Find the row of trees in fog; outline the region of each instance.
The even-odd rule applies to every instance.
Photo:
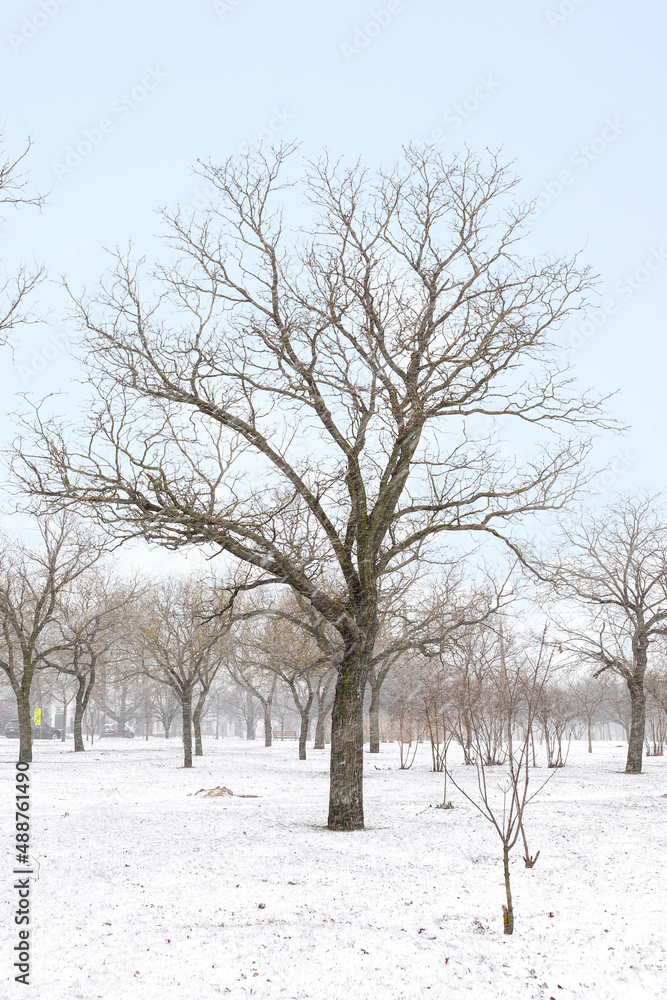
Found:
[[[128,722],[141,719],[144,733],[156,720],[168,737],[176,715],[183,741],[185,767],[203,753],[202,720],[214,712],[218,736],[221,721],[243,721],[252,739],[261,720],[266,746],[271,746],[274,717],[293,719],[300,757],[304,759],[312,722],[315,728],[315,748],[323,748],[330,732],[335,683],[342,651],[335,630],[302,599],[285,587],[248,593],[210,573],[199,572],[164,582],[118,576],[98,539],[67,515],[40,519],[41,541],[31,549],[6,538],[0,578],[0,620],[3,638],[0,665],[16,699],[22,760],[31,760],[31,708],[37,701],[71,706],[75,751],[84,751],[84,733],[103,732],[105,721],[115,721],[122,732]],[[365,703],[369,752],[378,752],[381,738],[399,741],[401,766],[409,767],[421,741],[429,742],[434,770],[443,770],[449,743],[459,744],[466,762],[472,762],[473,728],[488,766],[506,761],[513,734],[525,721],[512,705],[508,678],[528,668],[538,640],[527,622],[549,613],[547,660],[532,722],[552,767],[564,763],[563,747],[573,735],[591,741],[596,724],[620,725],[628,740],[627,770],[640,772],[643,749],[661,756],[667,734],[667,661],[654,620],[662,614],[652,550],[653,536],[635,532],[636,549],[627,544],[616,583],[642,602],[640,625],[656,629],[654,662],[628,655],[636,648],[638,624],[632,610],[603,600],[604,591],[575,605],[568,590],[566,615],[559,590],[570,587],[573,565],[541,601],[546,587],[517,572],[495,583],[489,573],[471,586],[456,563],[434,585],[413,573],[383,602],[382,625],[366,680]],[[654,514],[645,500],[635,508],[626,500],[622,510],[604,512],[605,535],[595,534],[600,547],[632,520]],[[580,562],[575,570],[591,590],[592,572],[582,576]],[[562,573],[552,562],[543,571]]]
[[[582,497],[596,480],[588,465],[593,433],[613,428],[604,399],[578,386],[562,358],[559,328],[586,305],[593,278],[579,259],[533,258],[519,251],[531,208],[515,199],[516,180],[496,156],[467,153],[447,162],[436,148],[408,148],[396,169],[372,171],[323,157],[291,173],[296,150],[285,147],[197,167],[218,197],[199,212],[164,211],[166,235],[161,257],[152,265],[121,251],[93,294],[69,293],[82,336],[75,349],[90,391],[86,412],[68,421],[48,401],[24,407],[10,459],[13,491],[38,520],[41,545],[5,543],[0,584],[1,667],[17,701],[22,759],[30,759],[31,687],[40,674],[70,678],[75,687],[75,749],[83,749],[82,720],[95,704],[124,722],[112,690],[134,697],[147,683],[181,713],[186,767],[201,748],[201,717],[223,677],[261,705],[269,732],[274,699],[289,693],[300,721],[300,751],[304,755],[310,715],[331,719],[330,829],[362,829],[364,712],[368,708],[370,751],[378,749],[383,698],[402,747],[427,732],[436,766],[452,740],[492,765],[511,758],[514,740],[545,739],[550,763],[563,763],[563,743],[575,722],[591,727],[625,687],[629,704],[627,772],[641,773],[648,705],[659,748],[664,716],[662,653],[667,615],[666,514],[658,496],[634,494],[582,512]],[[201,552],[217,570],[182,581],[121,580],[114,572],[113,546],[130,542]],[[0,329],[7,333],[27,316],[42,274],[24,270],[1,292]],[[29,202],[19,160],[0,169],[0,191],[5,205]],[[553,545],[537,546],[539,520],[555,525]]]

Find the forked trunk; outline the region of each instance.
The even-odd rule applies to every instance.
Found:
[[[332,714],[331,754],[330,765],[330,791],[328,825],[329,829],[339,831],[360,830],[364,828],[363,802],[363,702],[364,678],[360,654],[355,652],[343,658],[337,679]]]
[[[207,694],[207,690],[202,690],[199,694],[193,715],[193,723],[195,739],[195,756],[203,756],[203,747],[201,729],[201,718]]]
[[[311,691],[303,708],[300,712],[301,719],[299,739],[299,760],[306,760],[306,749],[311,709],[314,695]]]
[[[182,728],[184,759],[184,768],[192,768],[192,693],[189,689],[181,692],[182,716]]]

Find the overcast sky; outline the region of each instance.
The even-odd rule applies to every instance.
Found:
[[[621,392],[612,409],[633,430],[625,437],[607,436],[599,454],[614,467],[603,482],[606,491],[646,486],[667,490],[664,303],[667,272],[667,202],[665,198],[665,9],[654,0],[629,4],[616,0],[539,0],[440,2],[433,0],[311,2],[256,0],[95,0],[24,0],[2,4],[0,113],[10,149],[18,150],[28,133],[34,140],[29,167],[36,187],[49,195],[44,212],[22,211],[0,224],[0,254],[8,267],[22,258],[44,261],[54,279],[66,272],[76,287],[92,283],[105,266],[103,248],[133,240],[139,252],[155,253],[156,207],[192,202],[201,186],[190,170],[197,157],[222,159],[260,141],[301,140],[308,155],[328,146],[333,152],[389,166],[405,142],[431,140],[447,152],[501,146],[523,179],[521,195],[539,200],[529,248],[552,253],[582,251],[600,277],[600,307],[564,336],[584,383]],[[18,404],[12,394],[29,391],[38,396],[64,387],[73,372],[62,343],[61,296],[56,286],[42,290],[52,309],[54,342],[45,326],[22,332],[11,367],[8,353],[2,380],[4,412]]]

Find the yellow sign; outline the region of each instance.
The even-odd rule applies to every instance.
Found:
[[[34,708],[34,724],[37,725],[41,725],[41,708]]]

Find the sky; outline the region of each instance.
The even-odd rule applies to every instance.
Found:
[[[158,252],[159,206],[191,205],[202,185],[191,171],[197,158],[221,160],[260,143],[299,140],[307,157],[324,149],[375,165],[394,163],[404,143],[431,141],[447,153],[500,147],[521,178],[520,197],[538,200],[527,251],[564,255],[579,251],[599,276],[599,297],[593,309],[564,332],[564,345],[584,384],[618,394],[610,405],[613,415],[630,428],[626,435],[608,434],[600,440],[595,460],[609,467],[599,481],[601,496],[643,487],[667,492],[667,469],[662,461],[667,424],[664,402],[664,297],[667,274],[667,200],[665,196],[664,45],[667,11],[653,0],[628,5],[617,0],[469,0],[465,4],[424,0],[341,0],[334,4],[260,0],[113,0],[25,0],[4,4],[0,16],[0,117],[8,151],[20,151],[28,134],[34,143],[27,161],[34,189],[48,195],[45,208],[10,214],[0,226],[0,262],[10,270],[22,260],[43,262],[52,280],[41,287],[40,306],[50,320],[16,332],[14,353],[4,352],[0,381],[5,417],[2,440],[13,435],[12,413],[26,392],[36,398],[68,388],[77,373],[67,353],[68,331],[58,279],[66,274],[75,289],[93,285],[106,266],[105,247],[125,246],[131,237],[138,254]]]

